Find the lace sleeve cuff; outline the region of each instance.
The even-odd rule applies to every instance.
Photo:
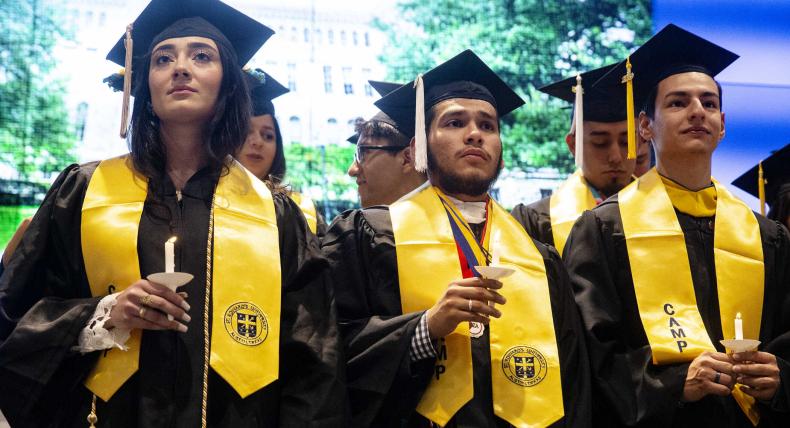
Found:
[[[93,315],[86,326],[79,334],[78,345],[72,348],[75,351],[85,353],[117,347],[122,350],[127,350],[125,344],[128,339],[130,334],[130,330],[118,328],[105,329],[104,325],[109,318],[111,310],[117,302],[117,293],[106,296],[101,299]]]

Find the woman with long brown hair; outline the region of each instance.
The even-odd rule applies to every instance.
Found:
[[[317,211],[313,201],[300,193],[293,191],[284,182],[287,168],[282,135],[273,104],[274,99],[289,92],[287,88],[275,80],[272,76],[260,69],[246,71],[246,77],[250,92],[252,115],[250,119],[250,128],[243,146],[238,149],[235,156],[241,164],[271,188],[285,191],[299,206],[303,213],[312,232],[322,237],[326,230],[326,224],[323,218]]]
[[[152,0],[107,57],[126,66],[126,100],[134,83],[134,106],[129,135],[130,155],[68,167],[56,180],[0,279],[0,408],[13,426],[72,426],[98,423],[102,426],[341,426],[345,406],[331,289],[324,281],[325,263],[319,254],[317,242],[296,206],[286,195],[271,191],[231,157],[243,143],[250,122],[249,94],[240,68],[273,32],[264,26],[217,0],[170,1]],[[171,288],[181,276],[192,277],[177,293]]]

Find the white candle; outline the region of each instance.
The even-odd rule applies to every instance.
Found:
[[[491,247],[492,253],[492,257],[491,266],[499,266],[500,262],[501,239],[500,230],[496,230],[494,233],[493,240]]]
[[[174,272],[174,265],[175,267],[174,258],[174,244],[177,238],[173,236],[165,242],[165,272],[170,273]]]
[[[743,340],[743,324],[740,313],[737,313],[735,320],[735,339],[738,340]]]

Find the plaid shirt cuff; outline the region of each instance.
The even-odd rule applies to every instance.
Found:
[[[427,321],[427,312],[422,314],[422,316],[412,338],[409,355],[412,362],[430,358],[434,358],[436,354],[430,338]]]

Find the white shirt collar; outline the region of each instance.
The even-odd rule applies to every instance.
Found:
[[[452,197],[448,195],[448,197],[453,203],[463,216],[467,223],[472,224],[478,224],[484,222],[486,219],[486,210],[487,202],[465,202]]]

